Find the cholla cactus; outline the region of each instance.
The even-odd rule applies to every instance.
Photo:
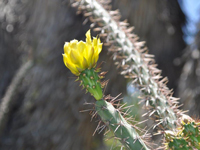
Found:
[[[200,148],[200,122],[198,122],[187,116],[182,119],[179,127],[174,132],[170,131],[166,131],[165,134],[166,145],[166,149],[177,150],[199,150]]]
[[[130,150],[136,149],[138,150],[142,149],[149,150],[142,139],[136,131],[133,126],[129,124],[126,120],[121,114],[119,110],[115,108],[112,104],[108,102],[103,99],[102,87],[100,81],[100,77],[98,76],[98,72],[99,68],[95,69],[96,64],[98,60],[99,54],[102,49],[102,44],[99,38],[94,38],[91,41],[90,30],[86,34],[86,42],[74,40],[65,43],[64,48],[63,60],[67,68],[69,68],[72,73],[77,76],[84,88],[93,95],[96,100],[95,106],[97,114],[101,117],[102,121],[108,126],[110,130],[114,132],[116,138],[119,139],[124,146],[125,147]]]
[[[177,108],[177,99],[172,96],[172,92],[166,86],[165,82],[167,81],[165,78],[161,80],[160,72],[157,68],[151,55],[147,54],[143,43],[137,41],[137,36],[132,33],[131,34],[132,28],[127,28],[127,23],[119,21],[120,16],[118,11],[109,11],[103,8],[108,8],[108,2],[103,0],[101,1],[102,5],[94,0],[82,0],[75,3],[78,8],[78,11],[83,13],[87,17],[94,23],[100,26],[94,29],[96,31],[101,31],[101,35],[106,37],[106,44],[111,46],[109,50],[113,54],[115,62],[121,69],[121,74],[127,78],[131,79],[132,84],[137,83],[143,94],[143,98],[145,101],[145,105],[149,110],[147,114],[150,116],[154,116],[154,119],[159,122],[155,125],[162,125],[160,129],[170,129],[172,130],[161,132],[165,134],[166,149],[181,150],[200,149],[200,123],[190,119],[183,119],[177,128],[178,119],[184,114],[179,110]],[[142,149],[140,148],[148,149],[148,148],[133,127],[124,119],[119,110],[115,108],[112,104],[104,100],[103,97],[100,79],[95,68],[98,56],[101,50],[95,50],[95,45],[100,48],[102,46],[99,39],[95,38],[91,42],[89,33],[87,33],[86,43],[82,45],[87,45],[88,49],[86,54],[81,49],[77,54],[77,58],[74,58],[76,52],[65,52],[67,56],[64,56],[65,65],[76,75],[80,77],[81,83],[96,99],[95,109],[103,121],[115,134],[115,135],[127,149]],[[69,43],[77,43],[74,45],[81,45],[82,42],[75,41]],[[66,62],[69,57],[72,62],[68,63]],[[65,47],[72,47],[68,42]],[[90,41],[90,46],[88,46],[88,41]],[[72,67],[68,65],[72,63]],[[92,50],[89,53],[88,50]],[[80,62],[76,61],[80,60]]]
[[[161,128],[167,129],[171,128],[175,130],[177,117],[181,114],[181,111],[177,109],[177,98],[172,97],[172,92],[166,86],[166,78],[159,80],[163,77],[160,76],[160,70],[157,69],[152,55],[148,54],[144,47],[144,42],[138,42],[138,37],[132,33],[133,28],[131,27],[128,28],[128,22],[119,22],[120,16],[119,11],[110,11],[105,8],[110,8],[108,4],[109,2],[105,0],[101,0],[100,3],[94,0],[78,0],[72,5],[78,7],[78,12],[82,12],[85,16],[89,18],[93,24],[98,24],[98,26],[93,30],[97,31],[101,31],[100,36],[106,37],[106,45],[110,45],[109,52],[113,54],[113,58],[118,68],[120,68],[121,74],[126,78],[130,79],[131,84],[137,84],[143,94],[143,98],[141,99],[145,101],[145,106],[148,110],[148,115],[152,118],[157,121],[155,126],[162,126]]]

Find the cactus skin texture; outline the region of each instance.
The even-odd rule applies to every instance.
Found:
[[[74,7],[78,7],[77,13],[83,13],[84,16],[89,18],[92,23],[91,27],[97,25],[99,26],[93,30],[96,31],[101,31],[100,37],[106,37],[106,42],[104,45],[110,46],[109,51],[113,55],[113,59],[118,68],[120,68],[121,73],[124,77],[129,79],[132,84],[137,84],[143,94],[141,99],[145,101],[145,107],[150,110],[146,113],[158,123],[153,127],[159,127],[165,134],[166,149],[177,150],[185,150],[200,149],[200,137],[199,130],[200,123],[193,121],[185,121],[180,123],[177,129],[178,121],[182,115],[184,115],[182,111],[178,109],[178,99],[172,96],[173,92],[168,89],[166,85],[167,79],[161,77],[160,73],[161,71],[157,69],[152,55],[148,54],[143,42],[137,42],[138,39],[136,35],[132,33],[132,28],[127,28],[128,26],[127,21],[121,22],[119,20],[121,15],[116,11],[109,11],[108,1],[102,0],[98,2],[94,0],[77,0],[73,5]],[[147,147],[141,138],[137,133],[133,126],[129,125],[125,119],[121,115],[119,110],[114,108],[112,104],[102,99],[100,94],[96,102],[96,110],[102,120],[114,133],[116,138],[120,140],[121,142],[127,149],[132,150],[148,149]],[[86,78],[84,84],[87,89],[88,81]],[[164,131],[169,128],[172,131]],[[92,90],[88,85],[88,90]],[[94,82],[90,85],[96,84]]]
[[[64,49],[65,54],[63,54],[63,59],[66,66],[72,73],[78,77],[76,81],[80,81],[80,86],[82,85],[86,90],[88,92],[96,99],[96,108],[97,112],[101,117],[104,122],[115,134],[117,139],[119,138],[124,146],[130,150],[137,149],[143,149],[147,150],[148,149],[133,127],[133,126],[129,125],[126,121],[121,114],[119,110],[115,109],[112,104],[107,102],[103,100],[103,88],[107,81],[100,83],[100,79],[104,78],[106,72],[102,72],[98,75],[101,69],[95,65],[98,59],[102,46],[102,44],[98,38],[93,38],[93,43],[91,42],[90,29],[86,34],[86,43],[82,42],[83,41],[78,42],[77,40],[73,40],[69,42],[65,42]]]
[[[102,5],[95,0],[75,0],[77,1],[73,6],[78,8],[78,13],[82,12],[85,16],[89,18],[92,23],[99,26],[93,30],[96,31],[101,31],[100,37],[106,36],[106,43],[103,43],[110,46],[109,51],[113,56],[113,59],[118,68],[120,68],[121,74],[126,78],[130,79],[131,85],[137,84],[143,94],[141,100],[145,100],[145,107],[149,110],[147,114],[153,119],[157,121],[155,127],[160,127],[166,129],[176,129],[176,122],[179,114],[181,114],[180,110],[177,109],[177,98],[172,97],[172,92],[165,86],[166,78],[161,80],[160,71],[155,67],[154,60],[151,55],[146,53],[146,49],[142,47],[145,46],[143,42],[137,42],[137,36],[132,33],[132,28],[127,28],[126,22],[119,22],[120,14],[116,11],[112,11],[106,10],[106,6],[108,6],[108,2],[106,0],[102,0]],[[110,14],[116,14],[113,16]]]
[[[82,74],[79,75],[79,79],[81,80],[81,86],[82,84],[85,89],[86,87],[86,92],[90,92],[92,96],[94,96],[96,100],[100,100],[103,96],[100,80],[100,76],[99,78],[97,71],[96,72],[94,68],[91,69],[87,69],[80,73]]]
[[[101,118],[104,123],[108,126],[110,130],[114,132],[116,138],[120,140],[123,145],[129,150],[149,150],[149,149],[145,144],[134,128],[134,127],[129,124],[128,123],[117,109],[110,103],[102,99],[103,100],[96,101],[96,110],[98,114]]]
[[[121,112],[113,106],[113,104],[106,101],[102,99],[103,97],[102,88],[103,88],[99,80],[103,77],[98,75],[98,70],[100,70],[101,69],[96,69],[96,71],[93,67],[92,69],[87,69],[81,72],[78,78],[81,82],[81,85],[96,99],[96,109],[97,113],[101,118],[104,123],[108,126],[110,130],[114,132],[116,138],[118,138],[124,146],[125,147],[129,150],[141,150],[141,149],[145,150],[149,150],[139,135],[134,128],[134,127],[129,124],[121,114]]]
[[[165,134],[167,145],[167,149],[176,150],[195,150],[193,149],[199,150],[200,148],[200,133],[199,131],[200,123],[193,120],[186,123],[182,121],[181,126],[178,128],[177,129],[176,133],[170,132],[172,133],[167,133]]]

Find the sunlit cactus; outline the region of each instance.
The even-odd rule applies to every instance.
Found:
[[[74,75],[78,76],[78,80],[80,79],[82,87],[86,88],[86,92],[88,91],[94,96],[96,100],[99,100],[103,98],[102,87],[101,89],[100,79],[98,75],[98,71],[94,69],[98,60],[100,52],[101,52],[102,48],[102,44],[99,38],[95,38],[91,39],[90,30],[88,30],[86,34],[86,42],[75,40],[70,41],[65,43],[64,48],[63,61],[66,66]]]
[[[194,120],[187,116],[187,118],[183,118],[179,127],[174,131],[166,131],[165,133],[166,149],[177,150],[199,150],[200,148],[200,122],[198,122]]]
[[[129,79],[129,80],[132,85],[137,84],[142,94],[140,98],[145,101],[144,105],[148,110],[146,114],[156,121],[154,127],[158,127],[165,136],[165,148],[168,149],[181,150],[200,149],[199,123],[191,120],[187,121],[183,120],[179,121],[182,116],[185,116],[182,111],[178,109],[178,98],[172,97],[173,92],[166,87],[167,78],[162,78],[160,74],[161,72],[157,67],[153,58],[154,56],[147,53],[147,49],[144,45],[144,42],[138,42],[138,37],[132,33],[133,28],[128,26],[127,21],[121,22],[119,21],[120,17],[119,11],[111,11],[107,1],[101,0],[103,1],[98,2],[94,0],[78,0],[72,5],[78,8],[78,13],[83,13],[85,17],[88,17],[92,23],[92,27],[97,26],[92,30],[96,31],[100,31],[100,36],[106,39],[105,45],[109,46],[109,52],[112,53],[115,63],[124,77]],[[95,106],[96,112],[101,118],[101,119],[110,130],[114,132],[115,138],[119,139],[126,149],[134,150],[135,149],[149,149],[142,138],[138,134],[133,125],[130,125],[126,119],[124,118],[119,109],[114,107],[113,102],[107,102],[102,93],[102,86],[100,83],[100,78],[97,73],[99,69],[95,69],[96,64],[88,65],[85,68],[84,62],[87,62],[80,56],[77,57],[81,59],[81,63],[74,62],[74,66],[78,64],[82,64],[80,68],[74,67],[71,69],[65,61],[65,63],[72,73],[75,71],[75,75],[79,76],[78,80],[81,80],[81,85],[95,97],[96,101]],[[89,62],[98,62],[95,60],[91,60]],[[100,44],[100,40],[96,43]],[[89,50],[93,50],[91,47]],[[93,46],[94,48],[94,41]]]
[[[104,100],[98,100],[95,105],[97,113],[101,118],[104,123],[108,126],[110,130],[114,132],[115,137],[120,140],[123,145],[129,150],[138,150],[142,149],[147,150],[149,149],[146,145],[142,139],[136,131],[133,126],[129,124],[123,116],[122,116],[120,111],[113,106],[113,104],[108,102]]]
[[[119,139],[124,146],[125,147],[130,150],[136,149],[140,149],[149,150],[145,143],[136,131],[133,126],[129,124],[123,116],[122,116],[120,111],[114,107],[112,103],[107,102],[103,97],[103,85],[101,85],[100,80],[101,76],[98,75],[100,68],[96,68],[96,64],[100,53],[102,49],[102,44],[100,41],[100,39],[94,38],[91,41],[90,30],[86,34],[86,42],[74,40],[70,42],[66,42],[64,46],[64,52],[63,57],[64,63],[70,70],[74,75],[78,76],[77,80],[79,80],[81,85],[97,100],[95,104],[96,112],[101,118],[102,120],[107,126],[110,130],[114,132],[115,137]]]
[[[133,28],[128,26],[127,22],[119,22],[120,16],[119,11],[112,11],[105,9],[110,8],[107,1],[100,1],[100,3],[94,0],[78,0],[72,5],[78,8],[78,12],[82,12],[85,16],[89,18],[92,23],[98,25],[93,31],[101,31],[100,36],[106,37],[106,41],[105,45],[110,45],[109,51],[113,56],[114,61],[118,68],[120,68],[121,73],[124,77],[129,79],[131,84],[137,84],[143,94],[141,100],[145,100],[145,106],[148,110],[149,117],[154,118],[157,122],[155,126],[162,126],[162,128],[176,128],[177,115],[179,115],[182,113],[177,108],[177,98],[172,97],[172,92],[166,86],[167,78],[162,79],[159,68],[158,70],[154,62],[153,55],[147,54],[147,50],[144,46],[144,42],[138,42],[138,37],[132,33]]]
[[[80,82],[81,80],[81,84],[85,89],[86,87],[86,91],[90,92],[92,96],[94,96],[96,100],[99,100],[103,98],[103,95],[101,86],[100,79],[98,75],[97,71],[94,70],[94,68],[90,69],[87,69],[82,72],[81,73],[79,76]]]

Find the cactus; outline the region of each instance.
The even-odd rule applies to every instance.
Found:
[[[113,54],[115,62],[120,70],[122,75],[126,78],[130,79],[132,84],[137,84],[143,94],[141,99],[145,101],[145,107],[150,110],[146,113],[155,118],[152,118],[159,122],[155,126],[161,125],[160,129],[164,130],[165,139],[166,149],[183,150],[200,149],[200,136],[199,127],[200,123],[192,120],[178,122],[181,117],[185,116],[182,111],[179,110],[177,104],[177,98],[172,97],[172,92],[166,86],[167,78],[161,79],[160,70],[157,69],[152,55],[147,54],[147,50],[144,46],[144,42],[137,42],[138,39],[136,35],[132,33],[133,28],[127,28],[128,23],[119,21],[120,17],[119,11],[111,11],[106,9],[109,8],[108,1],[103,1],[97,2],[94,0],[78,0],[71,5],[78,7],[78,13],[82,12],[84,16],[88,17],[93,24],[90,26],[98,25],[98,27],[94,28],[94,31],[101,31],[100,36],[106,37],[106,45],[110,46],[109,51]],[[100,87],[100,79],[96,73],[95,75],[90,71],[96,71],[90,69],[78,75],[80,75],[79,79],[83,81],[81,83],[96,99],[95,107],[97,113],[105,124],[114,132],[116,138],[120,140],[123,145],[128,149],[148,149],[145,143],[136,131],[134,126],[130,125],[122,115],[119,110],[114,107],[112,103],[108,102],[102,98],[102,91]],[[95,76],[95,80],[90,82],[91,76],[85,78],[86,74]],[[166,129],[171,129],[167,131]]]
[[[64,48],[63,60],[66,67],[70,69],[70,70],[74,75],[79,76],[77,80],[81,80],[81,84],[79,85],[83,85],[83,88],[86,88],[86,92],[88,92],[88,91],[94,96],[96,100],[99,100],[103,98],[103,95],[101,85],[99,80],[100,78],[97,73],[99,69],[94,69],[98,60],[99,56],[100,51],[101,53],[102,48],[102,44],[99,38],[95,38],[91,39],[90,30],[88,30],[86,34],[86,42],[74,40],[65,43]]]
[[[100,78],[102,78],[103,73],[100,74],[101,76],[98,75],[100,68],[95,69],[98,58],[102,48],[102,44],[100,41],[100,39],[94,38],[91,41],[90,30],[86,34],[86,42],[74,40],[65,43],[64,48],[64,52],[63,57],[64,63],[70,70],[74,75],[78,76],[78,80],[80,81],[83,88],[86,88],[86,91],[91,93],[92,96],[97,100],[95,105],[97,114],[101,117],[102,121],[113,131],[115,135],[127,149],[131,150],[136,149],[142,149],[149,150],[142,139],[136,131],[133,126],[129,124],[126,120],[121,114],[121,112],[117,109],[110,103],[103,99],[102,86],[100,82]]]
[[[82,0],[74,3],[73,6],[78,7],[78,12],[82,12],[87,18],[88,16],[93,25],[98,23],[98,27],[94,28],[94,31],[101,31],[100,36],[106,36],[106,45],[110,46],[109,50],[113,55],[118,68],[120,68],[121,74],[130,79],[132,84],[137,84],[143,94],[141,99],[145,101],[145,107],[149,110],[147,114],[154,117],[152,118],[159,122],[154,126],[159,126],[163,130],[169,129],[172,131],[164,131],[167,148],[172,149],[192,149],[196,148],[199,149],[199,132],[198,123],[191,122],[189,123],[181,123],[182,127],[177,128],[178,119],[184,114],[178,109],[177,102],[177,98],[172,97],[172,92],[166,86],[167,79],[165,78],[161,80],[160,71],[157,69],[152,55],[147,54],[147,50],[144,46],[144,42],[137,42],[137,36],[131,33],[133,28],[127,28],[128,24],[125,22],[119,22],[120,16],[119,11],[109,11],[103,8],[108,8],[108,3],[105,1],[101,1],[101,4],[93,0]],[[113,131],[115,135],[127,149],[142,149],[140,148],[148,149],[148,148],[133,127],[127,123],[118,110],[119,109],[114,108],[112,104],[102,99],[96,102],[96,110],[104,123]]]
[[[179,150],[187,150],[200,149],[200,122],[198,122],[190,118],[188,120],[188,115],[187,118],[183,119],[182,120],[179,127],[174,132],[170,131],[166,131],[165,133],[166,149]]]
[[[80,73],[82,74],[79,75],[79,79],[81,82],[81,86],[82,84],[84,89],[85,87],[87,92],[88,91],[90,92],[92,96],[94,96],[96,100],[98,100],[102,98],[103,96],[102,90],[100,82],[100,77],[98,75],[97,71],[94,70],[94,68],[90,69],[87,69]]]
[[[145,43],[137,41],[137,36],[131,33],[133,28],[127,28],[127,22],[119,22],[120,16],[119,11],[107,11],[103,6],[108,7],[108,2],[104,1],[101,1],[102,5],[101,5],[94,0],[80,0],[72,5],[78,7],[78,11],[81,12],[93,22],[99,26],[93,30],[96,31],[101,31],[100,36],[106,36],[107,41],[106,45],[110,45],[109,51],[113,54],[113,58],[116,62],[117,66],[121,68],[121,74],[130,79],[132,84],[137,84],[140,88],[143,95],[142,100],[145,100],[145,108],[149,109],[148,114],[152,117],[159,122],[154,126],[162,125],[162,128],[168,128],[175,129],[177,117],[181,116],[181,111],[177,109],[177,98],[172,97],[172,92],[166,86],[166,78],[160,80],[160,70],[157,69],[152,56],[146,53],[146,48],[142,48]]]
[[[97,113],[101,117],[102,121],[109,127],[110,131],[111,129],[114,133],[116,138],[118,138],[125,147],[129,150],[138,150],[143,149],[148,150],[148,148],[145,144],[144,142],[136,131],[133,126],[131,126],[121,114],[119,110],[115,109],[113,105],[110,103],[104,100],[98,100],[100,101],[96,101],[95,105]]]

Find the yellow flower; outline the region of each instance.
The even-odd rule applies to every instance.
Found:
[[[102,49],[102,44],[99,38],[95,38],[94,36],[93,40],[91,39],[90,30],[88,30],[86,34],[86,42],[81,41],[73,40],[69,42],[65,42],[64,48],[64,52],[63,57],[64,63],[69,70],[74,74],[78,76],[80,73],[86,69],[90,69],[95,67],[99,57],[99,55]]]

